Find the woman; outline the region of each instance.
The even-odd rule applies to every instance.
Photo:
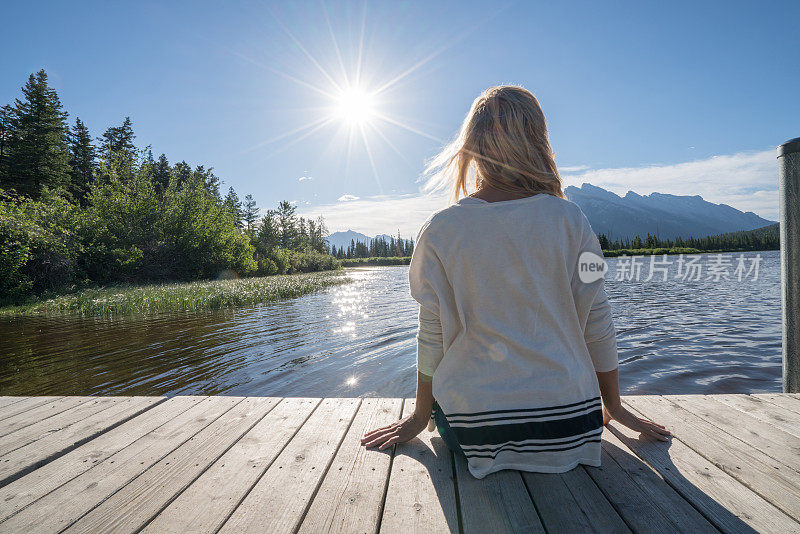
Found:
[[[615,333],[602,279],[580,276],[580,264],[589,252],[602,257],[598,240],[580,209],[565,198],[549,142],[544,115],[534,95],[521,87],[501,86],[488,89],[475,100],[456,140],[431,163],[433,188],[448,186],[456,203],[430,216],[419,232],[409,271],[411,295],[419,304],[419,329],[417,337],[417,393],[414,413],[393,424],[367,433],[362,439],[363,445],[385,447],[414,438],[433,418],[447,446],[466,457],[470,472],[479,479],[502,468],[555,473],[568,471],[579,464],[600,466],[600,438],[604,424],[612,419],[642,434],[665,441],[670,434],[663,426],[638,418],[622,406],[619,394]],[[467,183],[475,179],[475,192],[467,196]]]

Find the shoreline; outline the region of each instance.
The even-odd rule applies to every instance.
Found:
[[[59,315],[107,316],[207,310],[212,310],[260,304],[302,296],[351,281],[344,272],[340,270],[219,280],[155,283],[136,285],[116,285],[87,288],[54,296],[34,298],[27,304],[0,306],[0,317]]]
[[[762,252],[780,251],[780,248],[760,249],[725,249],[705,250],[690,248],[674,248],[670,249],[660,248],[653,248],[651,249],[624,249],[602,250],[604,257],[609,258],[624,256],[637,256],[668,255],[678,255],[682,254],[687,255],[718,254],[755,253]]]
[[[613,258],[627,256],[678,255],[682,254],[687,255],[693,255],[731,253],[764,252],[779,251],[780,249],[776,248],[752,250],[735,249],[704,250],[685,247],[680,248],[618,249],[610,249],[602,251],[605,258]],[[338,259],[344,268],[378,266],[389,266],[408,265],[412,257],[384,257],[352,258]]]

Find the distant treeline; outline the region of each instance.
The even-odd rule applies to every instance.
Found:
[[[614,251],[638,249],[694,249],[698,251],[752,251],[775,250],[779,249],[779,227],[777,223],[759,229],[714,235],[698,238],[691,237],[687,238],[661,239],[648,233],[644,239],[638,236],[633,239],[617,240],[611,241],[602,233],[597,236],[603,251]]]
[[[343,247],[337,248],[331,245],[331,254],[339,259],[364,258],[410,257],[414,249],[414,243],[413,238],[408,240],[404,239],[398,234],[397,238],[390,236],[388,240],[382,236],[377,237],[373,239],[367,244],[360,241],[351,240],[350,244],[347,248]]]
[[[658,256],[666,254],[670,255],[683,254],[699,254],[704,252],[698,249],[682,247],[678,247],[674,248],[652,248],[603,250],[604,257],[608,258],[622,256]]]
[[[406,257],[369,257],[344,259],[340,260],[343,266],[380,266],[403,265],[408,265],[412,257],[408,256]]]
[[[0,301],[15,302],[28,295],[84,285],[157,280],[191,280],[212,278],[233,271],[239,275],[264,275],[338,268],[339,263],[328,254],[324,219],[307,220],[297,216],[295,206],[285,201],[259,219],[256,201],[248,194],[242,203],[232,187],[223,198],[220,192],[221,181],[208,167],[190,167],[184,160],[171,165],[164,154],[155,159],[150,148],[138,149],[130,117],[93,140],[88,128],[78,117],[70,128],[56,91],[49,86],[44,70],[30,76],[18,99],[0,109]]]

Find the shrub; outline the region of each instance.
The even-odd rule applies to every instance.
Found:
[[[340,266],[339,262],[332,256],[327,254],[323,254],[316,251],[307,251],[301,252],[292,250],[289,254],[289,273],[295,273],[302,272],[304,273],[338,269]]]
[[[58,288],[73,283],[81,274],[78,270],[78,257],[81,251],[79,236],[83,223],[78,208],[68,201],[50,192],[46,192],[40,201],[31,200],[0,190],[0,300],[7,301],[16,299],[28,292],[41,292]]]
[[[270,258],[262,258],[257,261],[257,274],[260,276],[269,276],[279,274],[279,270],[278,266],[274,260]]]

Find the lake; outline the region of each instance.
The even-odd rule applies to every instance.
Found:
[[[354,282],[300,298],[243,309],[199,313],[115,318],[49,317],[0,318],[0,395],[177,395],[338,396],[415,396],[415,343],[417,306],[408,294],[407,267],[378,267],[350,270]],[[620,354],[620,379],[623,394],[661,394],[779,392],[781,388],[781,328],[779,251],[696,256],[690,269],[688,258],[666,257],[670,265],[655,263],[649,280],[651,259],[609,258],[606,288],[613,307]]]

